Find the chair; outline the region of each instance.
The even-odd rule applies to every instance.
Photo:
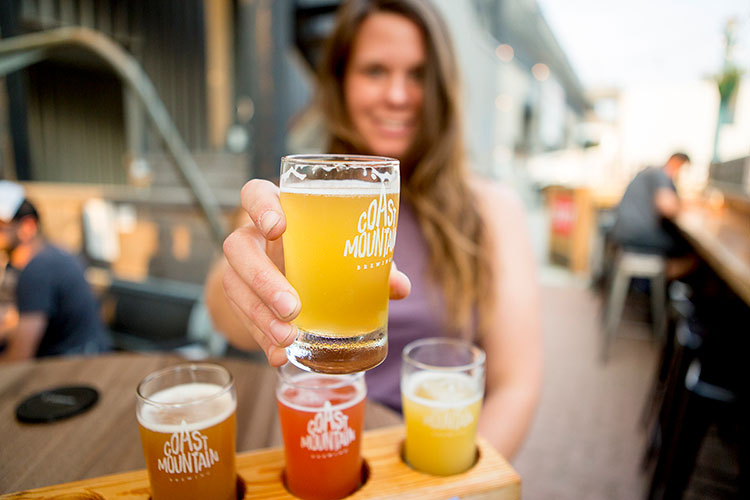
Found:
[[[622,314],[627,297],[631,279],[636,278],[648,279],[650,284],[652,323],[655,338],[663,338],[665,334],[666,320],[666,278],[665,274],[666,262],[665,258],[660,255],[642,253],[621,249],[615,257],[614,272],[607,301],[604,322],[604,336],[601,356],[604,363],[608,360],[611,341],[614,336]]]
[[[214,332],[202,300],[203,286],[199,285],[152,277],[142,282],[134,282],[114,279],[107,292],[107,299],[113,303],[113,316],[108,326],[115,349],[127,351],[175,351],[188,359],[201,359],[206,357],[223,355],[226,349],[226,341]]]

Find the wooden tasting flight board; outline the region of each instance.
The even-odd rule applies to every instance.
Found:
[[[369,480],[347,500],[394,499],[434,500],[459,498],[463,500],[520,500],[521,480],[510,464],[485,441],[478,438],[479,460],[469,471],[456,475],[443,477],[424,474],[413,470],[401,460],[401,449],[404,438],[404,426],[397,426],[364,432],[362,454],[369,467]],[[3,495],[0,499],[89,500],[111,499],[126,500],[146,500],[150,499],[148,479],[146,470],[140,470]],[[278,447],[237,454],[237,470],[245,485],[245,499],[295,499],[286,491],[281,478],[284,465],[283,448]]]

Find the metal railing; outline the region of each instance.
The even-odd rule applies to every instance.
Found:
[[[109,37],[90,28],[76,27],[65,27],[57,29],[22,35],[0,40],[0,77],[42,61],[48,58],[53,50],[67,46],[79,47],[96,54],[107,64],[140,102],[174,162],[182,178],[193,194],[210,227],[213,237],[220,245],[227,233],[225,225],[222,221],[220,207],[202,172],[188,150],[152,83],[136,59],[123,49]]]

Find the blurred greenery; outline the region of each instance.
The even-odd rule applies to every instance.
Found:
[[[718,88],[722,103],[729,101],[737,87],[742,73],[738,68],[731,66],[724,69],[717,77]]]

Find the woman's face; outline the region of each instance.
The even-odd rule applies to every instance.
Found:
[[[346,107],[353,125],[363,138],[373,154],[398,158],[402,158],[414,141],[420,126],[423,97],[423,75],[425,60],[425,49],[422,35],[418,27],[405,17],[392,13],[379,12],[368,16],[362,23],[354,41],[344,80],[344,90]]]

